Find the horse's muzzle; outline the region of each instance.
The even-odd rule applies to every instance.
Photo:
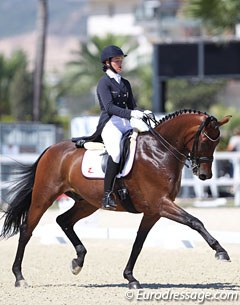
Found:
[[[208,168],[204,168],[204,165],[202,164],[199,166],[197,166],[193,168],[193,174],[199,178],[199,179],[203,181],[209,179],[213,178],[212,177],[212,171]]]
[[[204,181],[205,180],[213,178],[212,177],[212,173],[207,174],[205,173],[201,173],[201,169],[200,172],[198,176],[199,179]]]
[[[212,177],[211,162],[212,164],[213,158],[214,157],[202,157],[198,158],[195,158],[192,167],[193,174],[197,176],[199,179],[205,181],[203,180],[211,179]]]

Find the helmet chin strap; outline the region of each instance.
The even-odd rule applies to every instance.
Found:
[[[117,74],[117,72],[113,67],[111,63],[111,57],[109,60],[109,67],[113,72]]]

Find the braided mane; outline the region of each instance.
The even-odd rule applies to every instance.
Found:
[[[181,115],[184,114],[199,114],[199,115],[203,114],[209,116],[206,112],[198,111],[199,110],[186,109],[182,109],[177,111],[176,111],[172,113],[168,114],[164,117],[160,119],[160,120],[156,122],[156,126],[157,126],[166,121]]]

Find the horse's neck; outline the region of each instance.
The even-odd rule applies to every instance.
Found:
[[[174,168],[174,180],[176,183],[181,175],[181,170],[184,164],[186,157],[186,149],[184,145],[184,132],[186,132],[186,128],[184,125],[180,126],[172,126],[168,124],[163,123],[155,127],[153,132],[150,131],[146,133],[140,134],[138,140],[137,155],[138,159],[142,159],[145,161],[149,160],[153,164],[160,170],[159,172],[167,166],[171,166],[171,168]]]
[[[179,144],[184,141],[185,136],[187,132],[187,129],[186,124],[182,123],[184,122],[178,122],[180,123],[176,124],[169,122],[165,122],[167,123],[163,123],[154,129],[167,140],[173,144],[179,143]]]
[[[188,117],[184,116],[179,116],[164,122],[155,127],[155,131],[158,133],[171,144],[177,148],[181,151],[185,147],[185,143],[189,141],[194,133],[195,133],[198,127],[201,122],[201,120],[196,118],[196,117],[192,115]]]

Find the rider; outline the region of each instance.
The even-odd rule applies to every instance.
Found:
[[[101,136],[109,156],[107,162],[107,166],[105,174],[104,187],[104,195],[102,201],[102,208],[109,209],[116,209],[116,204],[113,197],[111,196],[115,178],[119,170],[120,152],[120,142],[123,134],[131,129],[130,121],[131,117],[138,119],[142,119],[144,115],[144,112],[136,109],[136,103],[133,96],[131,86],[128,80],[122,77],[121,78],[122,64],[124,59],[127,55],[118,47],[113,45],[109,45],[102,50],[101,55],[101,61],[103,65],[103,70],[105,73],[99,81],[97,87],[97,96],[99,101],[101,112],[97,130],[101,129]]]

